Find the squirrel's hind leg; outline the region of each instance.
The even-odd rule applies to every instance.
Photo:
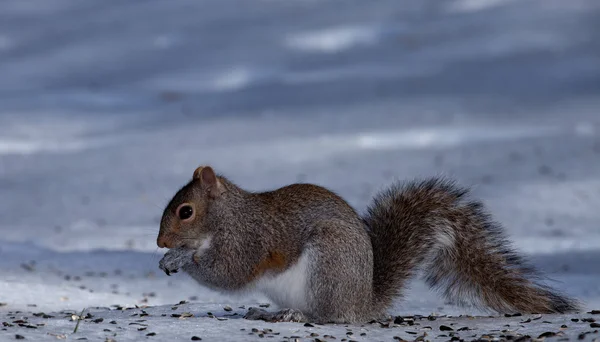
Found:
[[[366,231],[358,219],[354,222],[350,220],[330,219],[319,222],[313,230],[307,244],[307,248],[310,252],[314,261],[314,267],[309,279],[310,287],[309,299],[310,315],[324,323],[352,323],[370,320],[373,315],[372,293],[373,265],[372,247]]]
[[[279,311],[273,312],[266,311],[266,310],[254,307],[250,307],[244,318],[250,320],[263,320],[269,322],[299,322],[303,323],[308,322],[307,318],[301,311],[293,309],[284,309]]]

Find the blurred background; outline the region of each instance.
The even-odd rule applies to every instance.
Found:
[[[0,293],[0,300],[12,307],[32,304],[54,308],[115,302],[171,303],[185,294],[200,301],[220,300],[216,294],[200,291],[182,277],[177,283],[156,272],[160,254],[155,245],[159,219],[168,200],[200,164],[209,164],[247,190],[266,190],[294,182],[314,182],[336,190],[361,212],[375,192],[394,180],[448,175],[471,187],[508,231],[516,246],[559,282],[558,286],[590,303],[600,303],[600,49],[600,3],[596,0],[343,0],[234,0],[112,1],[32,0],[0,2]],[[443,306],[441,300],[408,296],[402,308],[429,311]]]

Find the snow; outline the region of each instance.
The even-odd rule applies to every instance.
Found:
[[[447,175],[472,188],[506,229],[516,247],[553,279],[552,285],[582,300],[587,310],[600,309],[600,120],[600,67],[598,39],[600,8],[595,0],[426,0],[417,2],[386,0],[376,2],[320,0],[264,1],[146,1],[142,3],[32,0],[0,2],[0,304],[0,321],[9,323],[26,316],[31,324],[46,323],[38,328],[0,327],[0,340],[11,340],[19,333],[29,340],[55,338],[103,340],[108,336],[118,341],[147,339],[190,340],[193,335],[209,340],[261,340],[251,329],[273,329],[275,341],[294,336],[310,339],[310,333],[359,340],[415,339],[425,326],[433,327],[427,338],[442,335],[438,324],[475,328],[457,333],[465,339],[509,328],[535,337],[544,332],[562,330],[570,338],[592,329],[589,322],[572,322],[592,314],[549,315],[525,324],[526,317],[466,318],[458,315],[483,315],[476,310],[449,305],[417,279],[389,312],[394,315],[451,315],[455,317],[421,321],[421,326],[305,326],[301,324],[256,322],[239,319],[246,309],[269,301],[259,293],[232,297],[197,286],[184,273],[166,277],[157,267],[163,251],[155,246],[159,218],[172,193],[190,178],[197,165],[208,164],[249,190],[267,190],[298,181],[319,183],[335,190],[361,211],[375,192],[396,179]],[[82,321],[76,334],[71,314],[85,309],[95,317]],[[195,315],[181,320],[170,314],[185,312]],[[113,304],[133,309],[102,309]],[[35,317],[38,312],[50,313],[54,318]]]
[[[366,45],[373,43],[377,40],[377,35],[371,27],[334,27],[317,31],[302,33],[290,36],[286,40],[286,45],[291,48],[309,52],[335,53],[350,49],[357,46]]]

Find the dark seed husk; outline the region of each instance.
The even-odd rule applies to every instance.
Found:
[[[515,313],[513,314],[505,314],[505,317],[518,317],[523,315],[520,313]]]
[[[549,331],[550,332],[545,332],[541,334],[540,334],[538,338],[543,338],[556,336],[556,333]]]

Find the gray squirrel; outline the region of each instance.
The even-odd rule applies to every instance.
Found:
[[[402,291],[416,271],[423,270],[426,283],[452,301],[502,313],[566,313],[580,310],[578,302],[541,283],[540,274],[512,249],[499,224],[495,223],[480,202],[468,198],[468,189],[457,186],[455,182],[441,178],[394,183],[377,195],[362,217],[345,200],[326,188],[311,184],[294,184],[265,192],[251,192],[244,190],[208,166],[196,168],[191,180],[176,193],[164,210],[156,245],[169,249],[158,265],[168,275],[181,269],[203,286],[222,292],[260,291],[280,307],[281,311],[271,312],[257,308],[250,308],[244,318],[256,320],[337,323],[358,323],[384,318],[393,301],[402,296]]]

